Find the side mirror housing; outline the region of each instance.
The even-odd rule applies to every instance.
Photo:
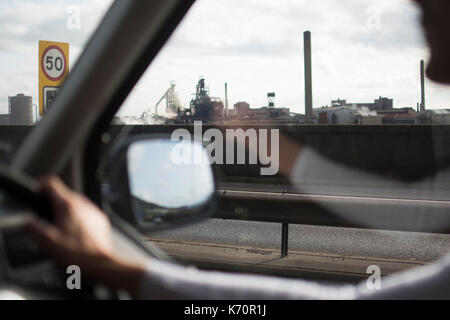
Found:
[[[105,189],[107,203],[113,211],[142,231],[147,231],[175,226],[192,222],[211,216],[216,210],[216,190],[213,172],[206,152],[201,144],[194,142],[174,141],[156,136],[145,136],[131,139],[121,144],[113,151],[108,168],[109,187]]]

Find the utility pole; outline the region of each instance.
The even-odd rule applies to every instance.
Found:
[[[310,122],[312,120],[313,112],[313,108],[312,85],[312,64],[311,41],[311,31],[304,31],[304,56],[305,78],[305,113],[307,122]]]
[[[420,110],[421,112],[426,110],[425,101],[425,65],[424,60],[421,60],[420,65],[421,83],[421,99]]]
[[[228,118],[229,105],[228,104],[228,85],[229,84],[225,83],[225,118]]]

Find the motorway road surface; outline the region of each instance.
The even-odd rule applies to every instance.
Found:
[[[391,231],[356,229],[298,225],[290,225],[289,234],[289,249],[294,250],[348,256],[373,257],[414,261],[430,262],[450,251],[450,235]],[[201,242],[276,249],[281,247],[281,224],[275,223],[241,221],[214,219],[209,219],[203,222],[167,231],[152,232],[149,236],[162,239],[170,239],[195,242]]]

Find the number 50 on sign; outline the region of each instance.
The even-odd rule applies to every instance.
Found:
[[[41,41],[39,43],[39,112],[42,117],[50,107],[56,95],[67,75],[69,70],[69,43]]]

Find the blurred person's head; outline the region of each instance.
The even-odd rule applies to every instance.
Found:
[[[427,41],[431,50],[431,55],[426,72],[428,77],[432,80],[443,83],[450,83],[450,20],[449,16],[450,12],[450,0],[412,0],[417,3],[418,3],[423,13],[423,21],[422,21]]]

